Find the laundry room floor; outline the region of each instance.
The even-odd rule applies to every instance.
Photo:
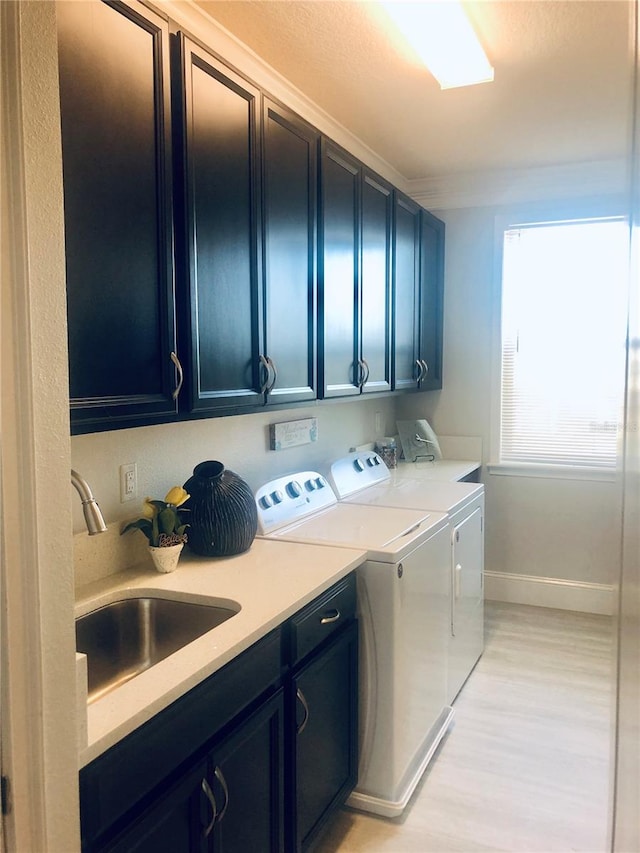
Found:
[[[603,853],[607,848],[610,737],[613,704],[612,621],[611,617],[496,602],[485,602],[485,652],[455,702],[455,722],[401,817],[389,820],[342,809],[316,848],[315,853],[472,853],[483,851],[519,853]]]

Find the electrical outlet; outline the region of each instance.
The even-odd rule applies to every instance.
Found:
[[[133,500],[137,497],[137,468],[136,463],[128,463],[120,466],[119,470],[120,474],[120,499],[121,503]]]

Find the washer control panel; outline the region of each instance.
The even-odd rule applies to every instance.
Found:
[[[258,513],[258,526],[260,534],[266,534],[278,528],[299,520],[336,504],[338,500],[327,480],[316,471],[304,471],[278,478],[266,483],[258,489],[255,496]]]
[[[367,487],[391,480],[391,474],[381,457],[373,451],[355,451],[331,464],[330,481],[338,498],[345,498]]]

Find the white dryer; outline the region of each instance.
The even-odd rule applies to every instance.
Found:
[[[447,513],[450,520],[450,595],[447,603],[448,623],[448,647],[447,702],[452,703],[480,657],[484,647],[484,488],[482,484],[412,479],[407,475],[394,478],[379,456],[372,451],[356,451],[334,462],[331,467],[330,481],[341,502],[381,507],[429,510]]]
[[[447,678],[446,609],[449,592],[449,526],[446,514],[408,509],[391,509],[339,503],[326,479],[316,472],[306,471],[273,480],[256,490],[259,535],[281,540],[355,548],[368,552],[367,560],[357,569],[360,646],[359,667],[359,772],[357,786],[347,802],[349,806],[389,817],[401,814],[454,715],[446,700]]]

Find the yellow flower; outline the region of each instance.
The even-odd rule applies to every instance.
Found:
[[[179,486],[175,486],[169,490],[169,491],[165,497],[165,502],[174,506],[179,507],[189,499],[190,495],[185,490],[185,489]]]
[[[143,503],[142,508],[142,516],[150,520],[154,518],[157,513],[157,509],[152,503],[152,498],[146,497]]]

